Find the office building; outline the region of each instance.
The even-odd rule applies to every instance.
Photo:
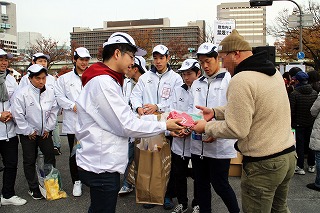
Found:
[[[103,22],[103,28],[94,29],[92,30],[87,27],[74,27],[72,32],[70,34],[71,38],[71,42],[75,42],[77,45],[86,47],[94,58],[96,58],[98,54],[98,49],[101,48],[105,40],[113,33],[119,31],[129,33],[136,41],[140,45],[149,51],[156,45],[161,43],[166,45],[178,38],[181,45],[185,47],[186,55],[191,50],[196,50],[199,45],[204,41],[205,35],[205,21],[199,20],[193,22],[189,22],[187,26],[175,27],[170,27],[170,20],[167,18],[160,18],[158,19],[145,19],[137,20],[115,21],[107,21]]]
[[[41,33],[35,32],[18,32],[17,41],[18,39],[17,45],[18,43],[18,51],[21,53],[26,53],[27,50],[30,49],[31,46],[35,45],[37,40],[41,40],[43,36],[42,35]]]
[[[266,7],[255,7],[251,8],[248,0],[247,2],[222,3],[217,6],[217,19],[224,19],[235,20],[236,28],[241,35],[250,43],[250,45],[254,47],[259,46],[266,46]]]
[[[17,54],[17,30],[16,25],[17,27],[16,20],[16,4],[10,2],[4,1],[0,1],[0,13],[1,17],[0,26],[0,42],[1,48],[2,48],[6,51],[11,53],[15,55]]]

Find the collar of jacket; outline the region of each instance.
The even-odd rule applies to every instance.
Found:
[[[150,71],[156,74],[157,72],[157,70],[155,66],[151,68]],[[173,69],[171,67],[168,63],[167,66],[167,71],[164,73],[163,74],[167,73],[169,71]]]
[[[188,86],[185,84],[184,83],[181,87],[187,91],[188,91]]]
[[[221,72],[223,73],[219,73],[215,78],[216,79],[223,79],[225,76],[226,72]],[[201,77],[200,77],[199,81],[204,81],[208,78],[204,76],[203,76]]]
[[[36,87],[30,82],[30,86],[33,92],[34,91],[36,94],[40,94],[44,92],[45,90],[46,92],[46,88],[44,84],[44,87],[41,89],[40,89]]]

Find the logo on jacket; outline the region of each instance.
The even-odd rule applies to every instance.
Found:
[[[146,82],[148,83],[152,83],[152,79],[150,79]]]
[[[74,83],[71,83],[70,86],[71,87],[75,86]]]
[[[201,88],[196,88],[196,92],[201,92]]]
[[[34,106],[34,102],[30,102],[29,106]]]
[[[181,102],[184,102],[184,98],[179,98],[180,103]]]

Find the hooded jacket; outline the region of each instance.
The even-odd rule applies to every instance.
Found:
[[[208,122],[205,128],[205,132],[215,138],[233,138],[238,139],[237,145],[239,150],[244,156],[257,157],[265,157],[284,152],[289,149],[294,149],[294,139],[291,131],[290,106],[282,76],[275,68],[273,64],[267,60],[266,51],[251,56],[242,61],[235,69],[235,74],[230,81],[227,93],[227,106],[219,107],[214,108],[217,121]]]
[[[80,142],[81,148],[77,150],[76,157],[77,165],[83,169],[94,173],[115,172],[124,173],[128,160],[128,137],[151,137],[163,132],[167,129],[165,122],[143,121],[134,114],[125,100],[122,89],[123,79],[123,75],[112,70],[103,63],[97,63],[90,66],[82,75],[82,80],[84,86],[76,102],[78,112],[77,115],[78,121],[76,125],[76,137]],[[155,121],[157,116],[153,116]]]
[[[311,115],[310,110],[311,107],[317,98],[318,94],[312,87],[310,84],[304,84],[306,85],[301,84],[301,85],[296,87],[289,97],[290,103],[292,124],[290,125],[294,128],[301,127],[312,127],[314,122],[315,118]]]
[[[131,94],[130,99],[132,106],[133,110],[136,111],[138,107],[143,107],[144,104],[157,104],[159,112],[163,112],[168,111],[171,103],[171,98],[174,88],[182,85],[183,83],[181,76],[175,72],[168,65],[168,70],[161,75],[158,74],[155,67],[148,72],[144,73],[139,79]]]

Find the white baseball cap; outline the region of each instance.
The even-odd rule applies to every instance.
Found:
[[[78,55],[80,58],[91,58],[89,51],[85,48],[83,47],[80,47],[76,48],[74,52],[74,56]]]
[[[195,67],[198,67],[196,68],[200,69],[200,65],[198,61],[194,59],[187,59],[185,60],[184,60],[181,66],[181,67],[177,70],[181,72],[183,71],[190,70]]]
[[[217,48],[213,43],[206,42],[200,45],[196,54],[198,55],[199,54],[209,54],[213,52],[218,52],[214,50]]]
[[[160,53],[162,55],[168,55],[169,53],[168,48],[165,46],[161,44],[158,45],[153,48],[152,54],[158,52],[156,53]]]
[[[139,66],[141,68],[146,72],[147,72],[146,66],[146,62],[144,58],[141,56],[135,56],[135,60],[134,58],[135,62],[135,64]]]
[[[117,32],[115,33],[114,33],[109,37],[107,41],[103,43],[103,47],[107,46],[108,45],[120,43],[129,44],[129,45],[134,47],[137,48],[137,52],[134,54],[137,56],[142,56],[146,55],[147,51],[142,48],[135,45],[135,41],[134,40],[129,34],[121,32]]]
[[[2,49],[0,49],[0,56],[2,56],[6,55],[8,59],[10,59],[14,56],[11,54],[9,54]]]
[[[34,61],[38,59],[39,58],[43,57],[47,59],[49,61],[50,60],[50,56],[43,53],[42,53],[38,52],[40,53],[35,53],[32,57],[32,61]]]
[[[48,72],[47,68],[46,68],[39,64],[34,64],[30,66],[27,70],[31,73],[37,73],[43,70],[43,68],[46,72],[47,75],[47,70]]]

